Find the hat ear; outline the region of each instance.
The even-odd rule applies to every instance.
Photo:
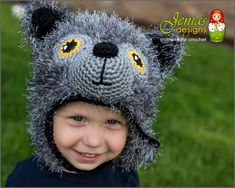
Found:
[[[35,37],[39,39],[42,39],[54,29],[55,29],[55,23],[61,21],[63,18],[63,14],[51,8],[44,7],[40,7],[33,12],[32,17],[32,27]]]
[[[27,32],[26,33],[30,39],[35,38],[33,39],[39,40],[43,40],[45,36],[49,34],[55,29],[56,29],[56,23],[59,22],[63,21],[66,17],[67,13],[67,10],[63,7],[57,7],[54,3],[50,3],[45,1],[36,1],[29,3],[25,8],[25,15],[23,21],[22,19],[22,24],[24,28]]]
[[[171,33],[167,35],[162,33],[157,29],[155,29],[150,32],[146,34],[151,40],[154,50],[154,52],[160,65],[160,72],[162,77],[164,78],[171,73],[174,68],[177,64],[178,65],[184,51],[184,46],[183,42],[179,40],[179,36],[174,32]]]

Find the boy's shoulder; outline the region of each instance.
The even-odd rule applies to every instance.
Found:
[[[38,170],[37,168],[36,161],[34,157],[32,157],[27,159],[26,159],[19,162],[17,162],[17,163],[14,170],[13,171],[10,176],[18,175],[19,176],[23,176],[27,174],[33,174],[31,173]]]
[[[132,187],[137,187],[141,186],[139,184],[139,179],[138,174],[136,170],[131,170],[127,171],[120,167],[119,167],[115,169],[114,174],[114,178],[119,178],[116,181],[116,187],[125,187],[123,186]]]
[[[38,166],[37,167],[37,162],[35,158],[33,157],[30,158],[22,161],[21,161],[16,164],[15,168],[9,176],[8,176],[6,184],[7,187],[22,186],[27,186],[27,184],[35,180],[34,178],[38,176],[40,176],[41,172]]]
[[[7,179],[6,187],[27,187],[27,186],[31,187],[38,186],[42,187],[47,186],[45,187],[54,186],[60,187],[67,186],[65,187],[74,186],[82,186],[82,187],[86,186],[93,187],[97,186],[102,187],[102,186],[129,187],[134,187],[139,186],[139,180],[137,172],[134,170],[126,171],[119,167],[112,170],[112,163],[108,163],[92,171],[84,172],[86,173],[76,174],[64,173],[61,175],[57,173],[53,173],[45,169],[40,169],[35,158],[31,157],[18,163],[13,171]]]
[[[35,158],[33,156],[29,158],[18,162],[16,165],[15,169],[16,171],[14,172],[20,172],[26,168],[29,169],[34,170],[38,169],[36,167],[36,163],[37,163]]]

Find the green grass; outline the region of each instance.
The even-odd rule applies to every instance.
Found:
[[[234,166],[233,157],[233,94],[233,61],[234,57],[232,49],[220,47],[220,43],[212,45],[204,43],[187,43],[189,56],[186,56],[180,69],[177,69],[175,73],[176,80],[172,82],[169,79],[159,104],[160,113],[154,123],[154,128],[160,137],[162,146],[157,161],[153,163],[145,169],[141,168],[140,173],[141,186],[186,186],[208,186],[226,186],[233,187]],[[2,81],[2,102],[1,106],[2,110],[1,129],[1,180],[2,178],[1,186],[5,185],[6,178],[13,169],[18,161],[30,156],[32,151],[29,138],[26,132],[27,113],[26,112],[26,86],[25,82],[29,77],[30,66],[29,63],[30,59],[28,47],[22,48],[18,48],[22,36],[18,33],[19,29],[19,25],[16,19],[11,17],[10,12],[10,5],[3,3],[1,9],[1,33],[2,39],[1,43]]]
[[[161,139],[162,148],[157,162],[152,165],[146,170],[141,169],[140,174],[143,186],[214,186],[233,186],[233,170],[234,164],[233,159],[233,94],[233,59],[234,57],[232,49],[201,43],[187,43],[190,55],[185,58],[181,69],[178,69],[175,74],[176,80],[173,82],[168,82],[159,106],[160,112],[157,119],[154,124],[154,128],[158,133]]]
[[[29,74],[29,54],[26,50],[26,48],[23,49],[18,47],[20,43],[22,37],[17,33],[19,30],[19,25],[15,19],[11,17],[10,12],[10,6],[2,3],[1,10],[1,66],[2,83],[1,88],[2,93],[1,108],[1,134],[1,181],[1,185],[4,186],[6,178],[13,169],[15,165],[18,161],[23,159],[31,154],[30,143],[26,131],[25,121],[26,123],[26,86],[25,81]]]

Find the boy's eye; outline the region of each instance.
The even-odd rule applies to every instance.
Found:
[[[108,120],[107,123],[110,124],[114,125],[118,123],[121,123],[116,120]]]
[[[76,121],[80,121],[78,122],[83,121],[83,117],[79,116],[73,116],[72,119]]]
[[[122,126],[123,124],[123,123],[119,121],[114,119],[111,119],[106,121],[106,126],[111,129],[121,129],[119,128],[124,127]]]
[[[136,50],[131,49],[131,50],[128,51],[128,55],[132,63],[137,70],[142,73],[146,70],[145,69],[144,63],[140,55]]]
[[[59,50],[58,54],[60,58],[62,58],[69,57],[77,52],[81,47],[82,42],[81,41],[79,38],[70,38],[68,39],[62,43],[62,44]]]

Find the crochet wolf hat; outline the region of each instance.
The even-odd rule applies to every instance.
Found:
[[[90,13],[88,11],[72,13],[64,6],[59,6],[54,3],[36,1],[28,4],[25,8],[25,13],[22,23],[27,38],[31,47],[33,74],[28,86],[28,93],[30,121],[28,128],[39,164],[46,166],[53,172],[62,172],[62,167],[70,168],[71,166],[57,149],[53,139],[53,127],[52,118],[53,114],[58,107],[68,102],[75,101],[86,101],[108,106],[114,110],[119,110],[126,115],[128,123],[128,134],[126,144],[121,154],[114,159],[115,166],[121,166],[127,169],[134,168],[147,164],[154,160],[159,147],[159,142],[155,137],[151,127],[151,123],[157,110],[156,102],[160,95],[164,79],[179,62],[183,52],[183,44],[176,40],[167,39],[177,39],[177,34],[164,35],[156,28],[148,32],[143,31],[127,19],[123,20],[114,14],[110,15],[102,11]]]

